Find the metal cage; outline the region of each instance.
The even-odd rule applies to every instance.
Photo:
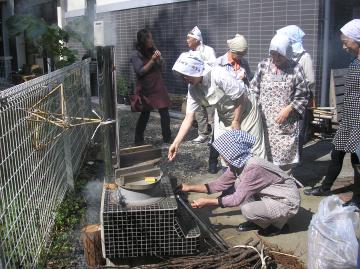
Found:
[[[179,206],[172,191],[170,182],[168,177],[161,178],[160,187],[163,192],[164,196],[159,200],[154,203],[138,205],[127,205],[122,202],[121,192],[118,190],[103,190],[101,210],[102,238],[102,243],[103,253],[106,258],[120,258],[146,256],[158,256],[181,255],[196,254],[200,233],[200,229],[187,211]]]

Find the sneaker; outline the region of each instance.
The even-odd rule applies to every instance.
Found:
[[[309,189],[305,189],[304,192],[305,195],[312,196],[327,196],[331,195],[331,191],[329,190],[325,190],[321,187],[323,186],[317,186],[319,187],[314,187]]]
[[[205,136],[199,135],[198,137],[192,140],[193,143],[197,143],[198,144],[206,142],[208,138]]]

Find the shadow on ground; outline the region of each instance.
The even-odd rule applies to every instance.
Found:
[[[327,140],[319,140],[321,141],[311,142],[303,149],[303,163],[294,168],[293,173],[296,179],[300,181],[304,186],[313,186],[317,184],[326,174],[330,161],[324,158],[326,156],[331,152],[332,148],[332,144]]]
[[[235,217],[242,216],[241,211],[234,209],[230,211],[217,212],[217,211],[213,212],[216,207],[208,207],[204,210],[195,210],[193,211],[201,215],[201,218],[204,222],[212,227],[216,231],[220,231],[229,228],[236,229],[240,223],[240,222],[233,225],[231,224],[226,224],[222,223],[221,219],[231,217]],[[307,231],[309,225],[311,220],[314,213],[310,209],[306,209],[301,206],[297,215],[296,215],[288,221],[289,228],[284,234],[290,234],[299,232],[303,231]],[[218,223],[211,223],[211,219],[215,218],[221,221]]]
[[[295,233],[303,231],[307,231],[313,215],[314,214],[310,209],[306,209],[302,207],[300,207],[297,215],[296,215],[288,221],[289,227],[289,231],[285,233],[288,234]]]

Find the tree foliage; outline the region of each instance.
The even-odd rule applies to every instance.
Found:
[[[49,25],[41,18],[37,18],[30,15],[12,15],[6,22],[7,29],[10,37],[14,37],[23,33],[30,53],[36,54],[42,57],[50,58],[55,62],[55,66],[59,68],[65,65],[73,63],[76,59],[74,52],[65,46],[65,43],[70,39],[70,34],[56,25]]]

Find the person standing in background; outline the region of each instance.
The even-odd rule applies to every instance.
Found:
[[[265,141],[262,120],[260,112],[255,95],[249,91],[247,87],[246,88],[244,93],[241,97],[239,107],[241,115],[237,128],[246,132],[252,135],[256,138],[255,144],[252,148],[252,153],[256,156],[265,159],[267,159],[265,147]],[[249,87],[249,82],[252,78],[252,74],[248,62],[244,57],[247,53],[248,46],[245,37],[237,33],[234,38],[227,40],[227,44],[229,49],[224,55],[219,57],[216,62],[218,65],[226,69],[235,79],[243,81],[245,85]],[[210,156],[209,161],[210,167],[217,167],[219,153],[211,146],[210,149]],[[223,168],[225,165],[222,161]]]
[[[213,48],[204,44],[203,43],[202,33],[196,25],[187,35],[186,41],[191,51],[198,51],[200,54],[203,61],[210,64],[210,65],[216,61],[216,56],[215,52]],[[210,107],[205,107],[203,104],[198,112],[195,112],[195,119],[198,125],[198,137],[192,140],[195,143],[204,143],[208,138],[211,134],[209,126],[213,127],[213,120],[214,108]]]
[[[300,126],[299,141],[299,148],[300,162],[302,157],[302,151],[303,145],[309,141],[311,137],[311,129],[310,125],[313,117],[311,107],[314,103],[315,91],[315,76],[312,59],[310,55],[303,47],[303,38],[305,34],[302,29],[295,25],[290,25],[277,30],[277,34],[281,34],[286,35],[289,39],[291,44],[293,55],[293,60],[301,66],[304,72],[306,81],[307,81],[310,92],[310,99],[307,107],[304,113],[299,122]]]
[[[341,33],[341,40],[343,45],[343,49],[357,57],[351,63],[348,69],[348,73],[345,83],[345,89],[344,100],[342,110],[342,119],[338,129],[333,140],[334,147],[331,153],[331,162],[324,180],[320,186],[304,190],[305,195],[323,196],[332,195],[330,190],[334,182],[340,173],[342,168],[344,158],[347,152],[351,154],[351,161],[354,171],[354,177],[353,194],[352,199],[344,205],[353,205],[360,208],[360,162],[356,151],[360,151],[360,19],[354,19],[346,24],[340,29]]]
[[[227,44],[229,49],[225,54],[217,58],[216,61],[217,64],[224,67],[237,78],[243,80],[247,86],[251,80],[253,76],[250,69],[249,65],[246,59],[244,58],[247,53],[248,47],[247,41],[243,35],[236,34],[234,38],[227,40]]]
[[[170,104],[170,100],[167,89],[161,74],[162,64],[161,52],[154,47],[152,35],[150,31],[146,29],[142,29],[137,32],[137,37],[136,50],[133,51],[131,55],[131,62],[135,71],[137,80],[136,85],[135,92],[147,97],[150,106],[154,109],[158,109],[161,119],[161,125],[163,141],[165,143],[170,143],[171,141],[170,118],[168,108]],[[142,145],[144,142],[144,132],[150,116],[150,111],[142,111],[136,125],[135,136],[135,145]]]
[[[292,60],[290,42],[287,36],[278,34],[273,37],[270,44],[269,51],[270,57],[265,59],[259,63],[254,77],[250,84],[250,90],[254,92],[258,99],[261,110],[263,120],[267,155],[270,161],[277,165],[283,170],[291,173],[292,166],[299,162],[299,121],[305,110],[308,103],[309,95],[309,90],[301,67]]]

